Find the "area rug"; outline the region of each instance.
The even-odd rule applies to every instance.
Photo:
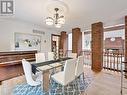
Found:
[[[35,86],[31,86],[26,83],[23,84],[22,84],[15,86],[15,88],[13,90],[13,95],[44,95],[43,92],[42,87],[41,89],[41,85]]]
[[[62,85],[61,85],[57,83],[53,80],[52,79],[50,85],[49,88],[50,86],[49,93],[51,95],[64,95],[65,94],[66,95],[78,95],[81,93],[79,92],[85,91],[90,84],[92,80],[92,77],[88,76],[83,77],[85,78],[82,77],[78,79],[77,79],[71,83],[67,86],[64,87],[64,94],[62,93]]]
[[[26,83],[18,85],[15,86],[13,90],[13,95],[74,95],[79,95],[81,91],[85,91],[90,84],[92,80],[92,77],[90,76],[85,75],[84,79],[82,76],[80,79],[77,79],[71,83],[66,87],[65,86],[64,93],[64,94],[62,92],[62,87],[61,85],[57,83],[53,80],[50,81],[49,90],[48,94],[43,92],[42,87],[41,89],[41,85],[34,87],[35,86],[31,86]]]

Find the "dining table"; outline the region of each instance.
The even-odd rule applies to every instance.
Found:
[[[42,87],[44,92],[48,92],[49,88],[50,74],[51,74],[50,71],[55,69],[56,68],[65,66],[64,65],[66,60],[73,59],[70,57],[64,57],[66,58],[62,58],[54,60],[50,60],[42,62],[37,63],[34,61],[35,62],[31,62],[32,67],[32,71],[35,75],[38,70],[42,72],[43,75],[42,76],[43,82],[42,80],[43,84],[42,82]],[[62,68],[61,70],[63,70]]]

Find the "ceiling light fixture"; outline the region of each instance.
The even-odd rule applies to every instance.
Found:
[[[110,38],[110,41],[114,42],[116,40],[115,37],[111,37],[113,38]]]
[[[54,17],[47,17],[45,21],[47,25],[53,25],[54,24],[56,28],[61,28],[62,25],[65,24],[65,19],[63,15],[60,16],[58,12],[59,10],[59,8],[56,8],[54,9],[55,11]]]

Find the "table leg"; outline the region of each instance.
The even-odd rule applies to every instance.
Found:
[[[47,71],[43,72],[43,90],[44,92],[48,92],[49,88],[49,75],[50,73],[48,69]]]

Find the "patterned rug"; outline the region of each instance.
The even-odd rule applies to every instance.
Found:
[[[54,81],[52,80],[51,79],[49,87],[49,91],[48,93],[50,94],[45,94],[42,89],[41,86],[41,85],[34,87],[31,86],[27,84],[21,84],[16,86],[13,90],[13,95],[64,95],[65,94],[66,95],[79,95],[81,91],[85,91],[90,84],[92,80],[92,77],[88,76],[83,77],[85,78],[81,77],[80,79],[77,79],[64,88],[64,94],[63,94],[62,91],[62,86]]]
[[[25,84],[21,84],[16,86],[13,90],[13,95],[44,95],[42,90],[41,85],[35,86],[31,86],[26,83]]]

